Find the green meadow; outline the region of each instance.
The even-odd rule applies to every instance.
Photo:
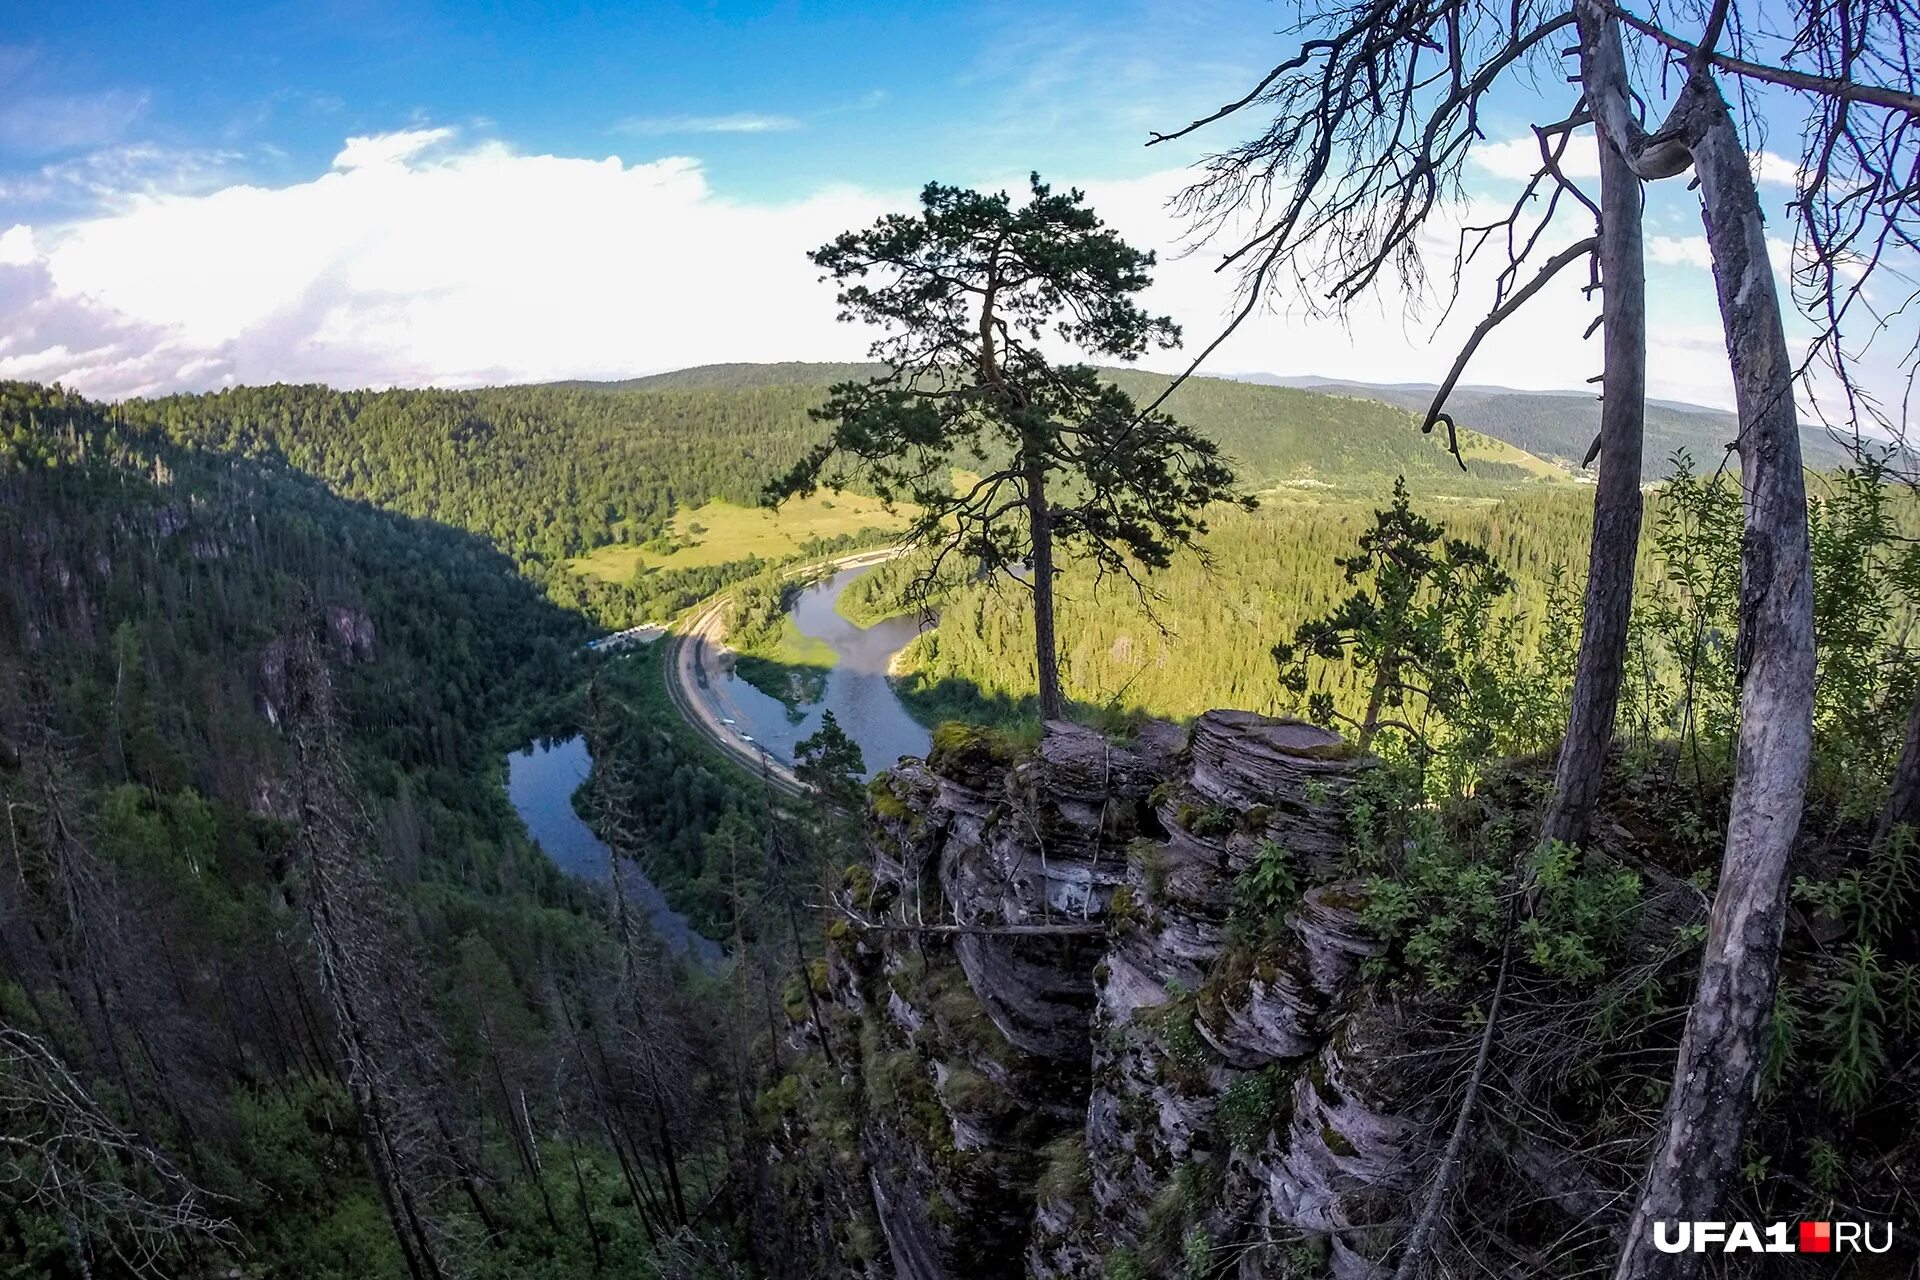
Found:
[[[617,544],[602,547],[570,561],[573,571],[608,581],[629,581],[640,570],[687,569],[734,563],[749,559],[776,560],[800,555],[809,542],[823,541],[873,528],[899,528],[905,523],[898,515],[887,512],[879,500],[865,495],[824,492],[787,502],[777,511],[716,500],[673,514],[665,534],[642,544]]]

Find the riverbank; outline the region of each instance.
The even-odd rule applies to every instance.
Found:
[[[683,721],[737,766],[755,773],[763,773],[777,789],[792,796],[804,791],[788,763],[776,761],[737,734],[707,695],[721,674],[718,657],[723,651],[724,619],[728,598],[723,596],[712,600],[667,641],[667,660],[663,667],[668,695]]]
[[[831,709],[844,730],[861,744],[871,772],[890,765],[898,755],[925,753],[926,731],[899,704],[887,682],[887,664],[912,633],[904,623],[898,635],[856,627],[838,616],[833,607],[849,575],[900,555],[897,547],[795,568],[789,576],[830,574],[826,583],[807,587],[788,615],[803,636],[829,645],[837,656],[816,699],[802,707],[798,717],[731,671],[732,659],[725,645],[725,619],[731,593],[711,598],[681,623],[666,642],[665,673],[669,695],[682,718],[736,765],[768,778],[781,790],[796,794],[800,786],[791,769],[792,747],[815,729],[822,712]]]
[[[725,956],[721,946],[697,930],[687,916],[674,908],[646,872],[630,861],[616,862],[612,851],[592,830],[573,807],[573,795],[586,780],[593,763],[584,735],[533,744],[507,756],[506,794],[534,841],[561,871],[574,878],[598,884],[609,884],[617,865],[623,889],[670,951],[685,956],[707,972],[719,967]]]

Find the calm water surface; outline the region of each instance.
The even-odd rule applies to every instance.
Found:
[[[791,612],[799,631],[831,645],[838,661],[828,675],[822,700],[807,707],[796,722],[782,703],[729,672],[718,678],[708,692],[723,717],[735,720],[732,730],[761,744],[778,760],[791,764],[796,743],[815,733],[825,712],[831,710],[842,729],[860,745],[868,777],[893,765],[901,756],[925,756],[930,746],[929,732],[905,710],[885,678],[890,659],[918,634],[918,622],[912,618],[889,619],[864,630],[840,615],[835,605],[851,581],[870,571],[872,566],[846,570],[801,592]]]
[[[826,680],[823,698],[794,720],[785,705],[729,672],[718,677],[706,692],[739,735],[752,738],[778,759],[790,764],[796,744],[816,731],[825,712],[831,709],[842,728],[860,745],[869,776],[891,766],[901,755],[925,756],[930,744],[929,732],[909,715],[885,679],[889,662],[919,631],[912,618],[891,619],[864,630],[838,614],[836,603],[848,584],[870,568],[846,570],[801,592],[792,611],[798,630],[833,647],[837,661]],[[584,738],[577,736],[513,753],[508,759],[508,797],[539,846],[566,874],[605,883],[609,875],[609,849],[574,811],[571,798],[586,777],[592,761]],[[671,947],[711,969],[723,959],[722,948],[693,929],[637,866],[626,862],[622,874],[629,894],[648,916],[656,933]]]
[[[584,737],[578,736],[544,746],[537,744],[508,757],[508,796],[540,848],[568,875],[605,884],[609,879],[610,850],[574,811],[571,798],[586,777],[592,761]],[[685,917],[671,908],[658,888],[631,861],[623,864],[623,883],[629,896],[652,923],[653,930],[674,952],[687,954],[706,969],[716,967],[724,954],[716,943],[695,931]]]

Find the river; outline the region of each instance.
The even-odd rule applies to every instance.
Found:
[[[917,635],[918,624],[911,618],[891,619],[863,629],[838,614],[839,595],[867,568],[848,569],[801,591],[791,611],[799,631],[828,643],[837,655],[820,700],[795,719],[784,705],[727,670],[713,677],[704,692],[734,732],[758,742],[783,762],[790,763],[796,744],[816,731],[826,710],[860,746],[869,777],[905,755],[925,756],[931,742],[927,730],[909,715],[885,679],[891,658]],[[575,812],[571,798],[588,774],[591,758],[584,737],[535,744],[508,757],[508,797],[536,842],[563,872],[585,880],[607,882],[610,850]],[[623,868],[626,888],[670,950],[687,955],[704,968],[716,968],[725,955],[719,945],[695,931],[685,916],[675,911],[641,869],[629,863]]]
[[[537,743],[508,757],[508,797],[535,841],[561,870],[577,878],[604,883],[609,879],[609,849],[574,811],[571,797],[588,775],[591,759],[584,737],[576,736],[544,745]],[[670,906],[661,892],[637,866],[625,863],[623,881],[629,897],[648,918],[656,935],[675,953],[684,954],[705,969],[717,968],[724,955],[719,945],[695,931],[687,919]]]
[[[831,710],[841,728],[860,746],[868,777],[892,766],[902,756],[925,756],[930,746],[929,731],[908,713],[886,680],[890,660],[918,634],[918,622],[910,617],[890,619],[861,629],[837,612],[837,602],[847,586],[873,566],[844,570],[800,592],[791,611],[797,628],[805,635],[822,640],[833,649],[837,660],[827,677],[822,700],[805,707],[796,720],[783,704],[727,670],[712,678],[704,694],[733,731],[764,746],[776,759],[791,765],[796,744],[816,732],[825,712]]]

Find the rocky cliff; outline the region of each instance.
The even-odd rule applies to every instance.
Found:
[[[990,730],[943,725],[926,762],[908,761],[872,784],[864,850],[836,888],[824,956],[789,988],[773,1088],[761,1097],[776,1220],[776,1276],[1246,1279],[1353,1280],[1393,1275],[1415,1220],[1437,1223],[1411,1262],[1417,1274],[1576,1278],[1612,1268],[1661,1124],[1725,835],[1726,778],[1647,742],[1610,759],[1590,841],[1579,850],[1536,838],[1552,760],[1488,760],[1465,788],[1354,754],[1336,735],[1302,723],[1218,710],[1183,728],[1153,724],[1124,740],[1066,723],[1019,747]],[[1892,1222],[1920,1185],[1911,1069],[1920,1023],[1917,851],[1907,839],[1869,845],[1870,815],[1818,790],[1794,853],[1795,890],[1766,1065],[1725,1216],[1764,1223],[1839,1213]],[[1819,1274],[1903,1276],[1911,1255],[1846,1259]],[[1727,1276],[1801,1274],[1766,1256],[1723,1260]]]
[[[1185,730],[1155,725],[1124,744],[1082,726],[1051,725],[1036,752],[1015,760],[989,731],[944,727],[927,763],[908,762],[873,785],[869,863],[849,870],[820,985],[817,1017],[790,1000],[805,1037],[837,1058],[813,1087],[833,1091],[847,1126],[819,1195],[839,1198],[839,1260],[849,1273],[927,1280],[978,1276],[1373,1275],[1431,1143],[1436,1100],[1403,1064],[1404,1022],[1365,964],[1381,948],[1362,925],[1358,886],[1340,881],[1347,789],[1371,767],[1330,732],[1302,723],[1215,711]],[[1279,914],[1243,910],[1250,889],[1310,884]],[[819,1125],[794,1141],[818,1148]],[[846,1193],[857,1178],[866,1203]]]

